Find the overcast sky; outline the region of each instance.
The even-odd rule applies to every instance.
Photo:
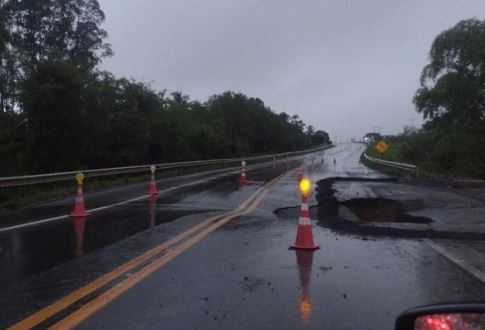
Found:
[[[382,134],[400,133],[404,125],[421,125],[421,116],[415,112],[411,99],[419,85],[419,77],[422,67],[426,64],[428,51],[435,36],[463,19],[474,17],[483,19],[485,15],[485,0],[374,0],[322,0],[306,1],[284,0],[206,0],[99,0],[107,18],[104,27],[108,32],[115,56],[104,60],[103,67],[117,75],[152,83],[154,89],[179,90],[198,100],[205,101],[209,95],[230,90],[260,98],[275,111],[299,115],[305,122],[328,132],[339,139],[361,136],[375,127],[382,127]]]

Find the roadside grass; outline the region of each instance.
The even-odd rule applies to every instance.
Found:
[[[405,163],[405,162],[402,156],[402,151],[403,145],[407,142],[398,139],[390,141],[388,140],[384,140],[389,146],[388,150],[382,155],[375,147],[376,143],[369,144],[365,152],[371,157],[388,161],[401,162]],[[362,155],[361,160],[364,165],[376,171],[392,176],[403,176],[403,171],[399,169],[372,162],[366,159]]]
[[[383,154],[382,154],[375,149],[375,144],[371,144],[367,147],[366,152],[369,156],[379,159],[414,165],[417,167],[417,176],[432,178],[439,180],[446,180],[451,176],[438,164],[429,160],[422,162],[412,161],[404,157],[409,151],[410,147],[406,137],[399,137],[387,142],[390,146],[388,150]],[[372,169],[388,175],[397,176],[409,175],[409,173],[405,171],[380,164],[376,164],[362,157],[361,159],[363,164]]]
[[[383,155],[375,149],[375,144],[369,145],[367,149],[367,154],[372,157],[389,161],[402,162],[407,162],[403,158],[403,147],[407,141],[399,140],[393,140],[391,141],[385,141],[390,147]]]

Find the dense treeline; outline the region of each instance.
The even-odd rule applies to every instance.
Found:
[[[6,175],[158,162],[248,155],[253,153],[284,152],[329,142],[328,134],[305,125],[297,115],[277,114],[260,100],[240,93],[228,92],[212,96],[205,102],[193,101],[181,92],[154,91],[149,85],[131,80],[115,78],[111,73],[99,71],[97,67],[103,57],[112,55],[111,46],[104,41],[108,33],[100,27],[105,18],[97,0],[42,0],[0,1],[0,174]]]
[[[460,22],[453,27],[439,34],[434,40],[429,55],[429,63],[423,70],[421,77],[421,87],[417,92],[414,99],[417,111],[423,114],[426,121],[421,131],[408,137],[402,137],[400,142],[401,156],[404,160],[420,165],[422,169],[432,172],[457,176],[485,177],[485,21],[474,19],[468,19]]]

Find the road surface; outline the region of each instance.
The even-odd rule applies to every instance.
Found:
[[[160,195],[155,199],[145,198],[97,212],[84,219],[65,219],[31,227],[25,227],[0,232],[1,328],[14,325],[18,328],[75,327],[81,329],[352,329],[392,329],[395,318],[403,310],[424,304],[483,300],[485,296],[485,279],[483,265],[484,242],[476,241],[418,239],[346,233],[327,228],[322,221],[313,220],[314,239],[322,248],[314,252],[287,250],[295,238],[297,219],[291,211],[280,217],[278,210],[298,210],[300,201],[294,170],[287,172],[285,161],[275,165],[271,163],[248,171],[249,185],[240,188],[237,173],[219,175],[212,180]],[[358,162],[363,146],[359,144],[341,144],[332,149],[306,156],[305,172],[314,182],[331,177],[348,177],[383,178],[381,174],[365,170]],[[370,191],[368,187],[354,183],[349,190]],[[317,204],[315,191],[310,198],[311,207]]]

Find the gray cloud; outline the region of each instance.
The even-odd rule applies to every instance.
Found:
[[[400,132],[403,125],[421,122],[421,116],[414,111],[412,98],[419,85],[419,74],[426,61],[431,42],[439,32],[456,24],[459,20],[473,17],[484,18],[485,2],[478,0],[455,1],[447,0],[415,0],[411,1],[369,0],[350,1],[334,0],[318,1],[246,0],[242,1],[210,0],[100,0],[101,5],[107,16],[106,28],[116,56],[104,61],[103,68],[120,75],[150,82],[156,89],[181,90],[196,99],[204,100],[210,95],[227,90],[240,91],[260,98],[275,111],[299,114],[306,122],[343,138],[358,137],[378,126],[387,134]]]

